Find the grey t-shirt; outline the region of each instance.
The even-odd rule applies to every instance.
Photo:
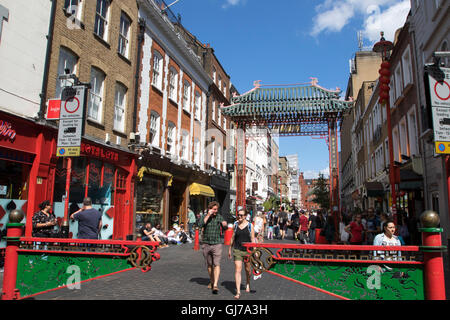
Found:
[[[78,239],[98,239],[98,235],[99,229],[98,230],[100,219],[101,221],[102,214],[99,210],[93,209],[88,209],[80,212],[74,215],[74,219],[78,221]]]

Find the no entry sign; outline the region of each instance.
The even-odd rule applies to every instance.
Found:
[[[435,151],[436,154],[450,154],[450,81],[450,68],[440,68],[444,73],[444,80],[440,82],[436,81],[431,75],[428,77],[430,97],[430,101],[432,109],[433,125],[434,129]]]
[[[440,82],[436,81],[433,77],[429,76],[430,93],[431,103],[432,107],[446,107],[450,108],[450,68],[439,68],[445,73],[444,81]]]

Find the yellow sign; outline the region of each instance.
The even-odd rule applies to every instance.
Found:
[[[450,142],[445,142],[436,141],[435,144],[435,150],[436,154],[450,154]]]
[[[59,157],[76,157],[80,156],[80,147],[57,147],[56,155]]]

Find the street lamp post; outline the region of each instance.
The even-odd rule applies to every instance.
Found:
[[[389,166],[389,178],[391,191],[392,205],[392,211],[395,223],[397,223],[396,200],[396,167],[394,163],[393,142],[390,105],[389,86],[391,73],[389,60],[390,58],[390,52],[394,46],[392,42],[384,40],[384,32],[381,32],[381,40],[375,44],[372,51],[381,53],[382,57],[381,69],[379,71],[380,75],[379,82],[380,93],[379,94],[379,101],[381,105],[385,104],[386,106],[388,137],[388,141],[389,157],[390,161]]]

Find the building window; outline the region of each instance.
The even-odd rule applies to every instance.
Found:
[[[222,80],[220,74],[218,77],[218,87],[221,92],[222,89]]]
[[[213,96],[212,101],[212,113],[211,111],[212,116],[212,120],[215,121],[216,121],[216,102]]]
[[[177,96],[177,91],[178,75],[175,69],[174,68],[170,68],[169,77],[169,97],[172,101],[176,102]]]
[[[91,82],[90,97],[88,107],[88,116],[89,118],[98,122],[101,122],[102,117],[103,97],[103,91],[105,78],[105,74],[97,68],[91,67]]]
[[[127,88],[123,85],[117,82],[116,87],[115,99],[114,120],[114,130],[116,130],[120,132],[124,132],[125,130],[125,112],[126,98]]]
[[[201,108],[201,98],[199,94],[197,93],[195,94],[194,109],[194,115],[196,119],[200,120]]]
[[[150,121],[150,130],[149,143],[155,147],[159,147],[160,124],[160,118],[159,114],[153,111],[151,112]]]
[[[417,134],[416,115],[414,110],[415,108],[414,104],[411,111],[411,112],[408,113],[408,126],[409,134],[410,152],[411,156],[413,155],[417,155],[418,153],[417,138]]]
[[[65,0],[64,3],[64,7],[63,7],[66,14],[79,20],[81,20],[82,2],[82,0]]]
[[[216,78],[217,76],[215,67],[213,67],[212,78],[213,78],[213,82],[216,83]]]
[[[198,138],[195,138],[194,141],[194,160],[195,164],[200,165],[200,142]]]
[[[127,58],[129,57],[129,32],[131,23],[130,20],[124,12],[121,13],[120,22],[119,37],[118,48],[118,52],[123,56]]]
[[[76,74],[76,68],[78,61],[78,57],[74,53],[69,50],[65,48],[61,47],[60,49],[58,67],[58,76],[66,73],[66,69],[70,74]],[[74,84],[69,80],[61,80],[57,77],[56,86],[55,97],[60,98],[62,91],[63,87],[67,86],[71,86]]]
[[[222,159],[221,155],[222,149],[221,144],[218,144],[217,147],[217,167],[220,171],[221,169]]]
[[[211,140],[210,147],[211,155],[210,162],[210,166],[214,167],[215,161],[215,138],[212,138]]]
[[[406,86],[411,83],[412,83],[412,73],[411,58],[409,45],[403,54],[402,59],[403,69],[403,73],[404,85]]]
[[[161,53],[160,55],[159,52],[155,51],[154,53],[153,60],[153,68],[152,81],[152,85],[159,89],[160,91],[162,88],[162,70],[163,66]]]
[[[183,94],[183,109],[187,111],[188,112],[190,112],[190,90],[191,90],[190,86],[188,82],[186,82],[184,83]]]
[[[221,123],[221,110],[220,106],[218,106],[217,115],[217,122],[219,125],[220,127]]]
[[[402,71],[400,63],[395,70],[395,89],[396,93],[395,98],[396,99],[402,95],[403,84],[402,77]]]
[[[182,138],[181,145],[181,157],[182,159],[187,161],[188,159],[188,137],[189,133],[185,130],[183,130],[182,133],[181,140]]]
[[[107,41],[108,26],[108,13],[110,4],[110,0],[97,0],[96,13],[95,20],[94,33],[104,40]]]
[[[174,146],[175,138],[175,133],[176,129],[175,124],[169,121],[168,125],[167,138],[167,152],[173,155],[175,151],[175,144]]]

